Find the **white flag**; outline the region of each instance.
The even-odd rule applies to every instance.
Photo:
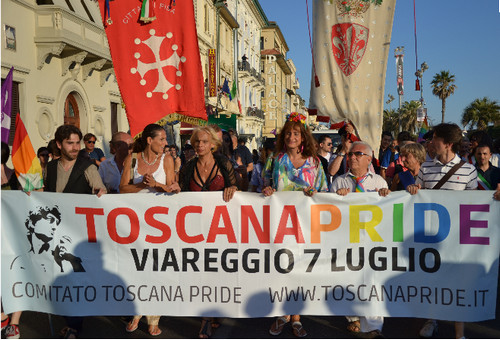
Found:
[[[314,69],[312,76],[309,108],[317,110],[319,116],[329,116],[332,123],[347,119],[353,122],[362,140],[368,142],[376,151],[379,146],[383,120],[383,107],[385,76],[396,0],[383,0],[380,5],[376,5],[371,1],[347,0],[314,0],[313,7],[313,42],[315,69],[320,86],[316,88]]]

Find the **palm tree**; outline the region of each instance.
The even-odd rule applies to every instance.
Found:
[[[468,124],[471,130],[475,126],[480,130],[485,130],[489,123],[493,123],[496,121],[500,120],[500,105],[496,101],[492,101],[485,97],[481,99],[476,99],[464,109],[462,116],[462,124],[465,128]]]
[[[395,133],[396,135],[399,130],[399,115],[397,110],[390,108],[392,109],[385,109],[383,113],[384,113],[383,118],[383,131],[391,131],[394,135]]]
[[[446,104],[446,99],[453,94],[456,88],[455,81],[455,76],[448,71],[442,71],[436,74],[431,82],[432,88],[432,92],[435,96],[439,97],[442,101],[442,123],[444,123],[445,112]]]
[[[402,130],[407,131],[413,134],[415,133],[417,124],[417,109],[421,107],[421,102],[413,100],[409,102],[405,102],[402,106],[401,110],[401,114]]]

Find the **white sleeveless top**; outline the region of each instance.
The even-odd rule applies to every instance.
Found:
[[[164,169],[164,164],[163,166],[164,161],[165,153],[163,153],[160,160],[160,163],[157,169],[152,175],[153,177],[157,182],[165,185],[166,183],[166,175]],[[137,161],[133,170],[134,172],[133,183],[136,184],[141,183],[143,179],[143,175],[139,174],[138,171],[138,163]],[[142,193],[153,192],[151,193],[157,192],[157,190],[151,187],[147,187],[141,190],[138,192]]]

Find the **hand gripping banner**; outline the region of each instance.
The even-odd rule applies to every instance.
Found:
[[[381,198],[377,193],[351,193],[344,197],[329,193],[320,193],[311,198],[300,192],[278,192],[266,198],[256,193],[237,193],[229,203],[224,202],[222,192],[163,194],[124,194],[103,196],[32,192],[31,196],[15,191],[2,193],[1,284],[2,306],[7,313],[19,310],[32,310],[63,315],[142,315],[261,317],[286,314],[421,317],[445,320],[477,321],[495,318],[500,232],[500,202],[492,199],[492,191],[453,192],[449,191],[421,190],[416,196],[400,191]]]
[[[148,2],[148,13],[154,10],[155,20],[152,16],[145,24],[141,19],[141,0],[126,0],[112,1],[106,6],[105,0],[99,0],[100,8],[110,48],[114,69],[126,110],[132,136],[137,136],[149,122],[163,125],[168,121],[180,120],[195,124],[207,121],[203,89],[204,84],[192,1],[177,1],[157,0]]]
[[[349,0],[313,0],[313,56],[315,64],[315,72],[319,80],[319,86],[316,88],[314,71],[312,76],[309,108],[317,111],[318,116],[328,116],[333,123],[347,119],[353,122],[362,140],[378,148],[383,123],[383,104],[386,69],[396,0],[371,1]]]

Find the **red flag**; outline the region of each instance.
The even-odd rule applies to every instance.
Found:
[[[150,6],[154,6],[156,20],[146,24],[140,22],[141,2],[137,0],[124,0],[109,2],[109,11],[105,9],[105,0],[99,0],[102,18],[107,18],[108,12],[111,16],[104,23],[117,80],[125,106],[132,136],[136,136],[148,123],[158,123],[162,125],[169,121],[179,120],[194,124],[199,124],[207,120],[204,98],[204,84],[192,1],[162,2],[151,1]]]

